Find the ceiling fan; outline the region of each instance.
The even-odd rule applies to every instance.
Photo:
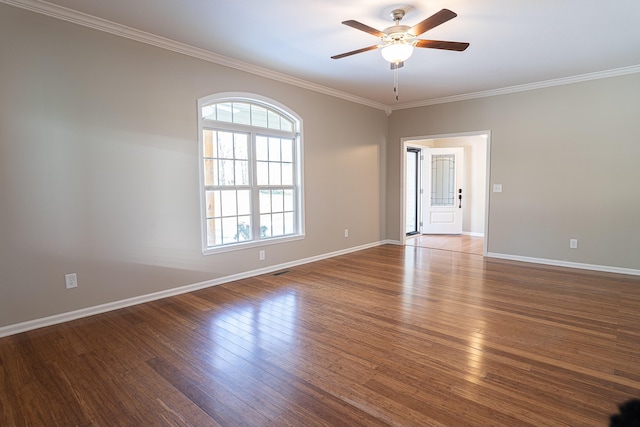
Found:
[[[454,18],[457,14],[447,9],[443,9],[413,26],[400,25],[400,22],[405,15],[405,9],[395,9],[390,14],[396,24],[381,31],[354,20],[343,21],[342,24],[363,31],[380,38],[382,43],[332,56],[334,60],[380,48],[383,58],[391,63],[391,68],[396,70],[404,65],[404,61],[411,56],[414,47],[440,49],[456,51],[464,51],[470,43],[460,42],[416,39],[418,36]]]

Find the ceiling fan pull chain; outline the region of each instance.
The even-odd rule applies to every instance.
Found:
[[[396,101],[400,100],[399,99],[399,82],[398,71],[398,67],[397,67],[395,68],[394,69],[394,90]]]

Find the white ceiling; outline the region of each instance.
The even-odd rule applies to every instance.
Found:
[[[576,80],[576,76],[585,79],[606,75],[640,72],[640,0],[416,0],[401,4],[385,0],[51,0],[47,3],[37,0],[0,0],[12,4],[82,23],[99,21],[118,24],[212,53],[214,58],[230,57],[225,65],[257,65],[255,72],[275,71],[274,75],[287,76],[359,99],[392,109],[475,95],[497,93],[505,88],[516,89]],[[376,37],[341,24],[343,20],[353,19],[380,30],[394,24],[388,14],[394,7],[411,6],[402,23],[411,26],[445,7],[457,13],[457,17],[423,34],[420,38],[468,42],[471,46],[463,52],[418,48],[399,72],[399,101],[394,100],[393,73],[378,51],[371,51],[333,61],[330,56],[375,44],[379,41]],[[53,5],[59,6],[89,15],[72,14]]]

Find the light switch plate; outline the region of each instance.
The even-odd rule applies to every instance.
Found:
[[[493,192],[502,192],[502,184],[493,184]]]

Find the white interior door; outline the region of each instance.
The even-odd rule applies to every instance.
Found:
[[[464,159],[464,148],[426,148],[425,165],[425,172],[427,195],[424,208],[423,229],[423,234],[462,234],[463,205],[465,195],[463,187]]]

